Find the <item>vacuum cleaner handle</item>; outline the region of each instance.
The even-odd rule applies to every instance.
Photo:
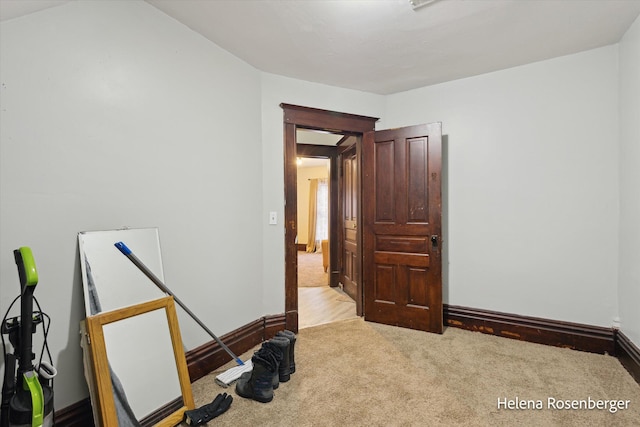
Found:
[[[165,293],[173,297],[176,302],[192,317],[192,319],[198,323],[223,349],[228,354],[240,365],[244,365],[244,362],[229,349],[205,324],[187,307],[181,302],[179,298],[175,296],[153,272],[140,260],[132,252],[123,242],[117,242],[114,246],[118,249],[151,280]]]
[[[38,276],[34,258],[31,249],[28,247],[21,247],[14,251],[14,257],[17,265],[21,288],[21,292],[24,292],[24,287],[32,287],[37,285],[38,281]]]
[[[32,252],[29,247],[21,247],[18,249],[14,250],[14,256],[18,271],[21,287],[21,311],[20,326],[19,367],[19,371],[24,372],[33,370],[32,357],[33,305],[33,294],[38,281],[38,276]]]

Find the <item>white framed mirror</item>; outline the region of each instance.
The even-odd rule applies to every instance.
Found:
[[[108,369],[115,394],[114,400],[119,420],[119,426],[123,427],[154,424],[156,419],[172,412],[175,407],[181,406],[184,402],[175,400],[180,394],[180,386],[177,380],[176,364],[170,353],[166,353],[167,339],[166,322],[157,322],[150,314],[105,326],[103,331],[107,351]],[[123,242],[143,260],[145,264],[160,280],[164,280],[159,234],[158,228],[141,228],[100,231],[86,231],[78,234],[78,240],[86,316],[90,317],[115,312],[147,302],[167,296],[114,245],[118,242]],[[129,356],[134,346],[141,349],[150,348],[158,349],[157,355],[163,355],[167,357],[154,357],[144,362],[146,366],[153,366],[156,372],[167,373],[153,377],[153,387],[145,386],[143,381],[136,381],[138,365]],[[101,373],[95,371],[90,377]],[[91,387],[93,400],[95,392]]]
[[[141,228],[101,231],[86,231],[78,234],[79,253],[85,303],[86,316],[95,315],[99,313],[118,309],[162,297],[166,295],[152,282],[125,256],[113,245],[118,242],[124,242],[147,266],[160,280],[164,280],[158,228]]]
[[[180,423],[184,416],[184,411],[194,408],[194,404],[186,360],[183,348],[173,297],[166,297],[132,306],[87,317],[86,322],[92,357],[92,363],[100,424],[105,427],[130,425],[130,421],[119,413],[112,372],[118,372],[119,384],[137,420],[147,419],[159,408],[165,406],[167,402],[179,402],[163,419],[153,421],[154,426],[174,426]],[[154,335],[152,340],[140,339],[144,335]],[[159,378],[168,388],[158,387]]]

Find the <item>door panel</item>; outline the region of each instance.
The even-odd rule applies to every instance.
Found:
[[[362,162],[363,182],[362,188],[364,233],[363,238],[364,265],[363,280],[365,299],[364,314],[366,320],[427,331],[442,333],[441,227],[441,127],[440,123],[364,133]]]
[[[344,291],[353,299],[357,301],[358,295],[358,286],[360,282],[360,260],[358,228],[358,203],[359,187],[357,153],[355,147],[342,154],[343,187],[342,191],[343,199],[343,254],[341,274],[340,278]]]

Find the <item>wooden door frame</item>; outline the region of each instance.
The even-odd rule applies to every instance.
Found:
[[[282,103],[280,106],[283,110],[284,124],[284,174],[285,196],[284,218],[285,232],[285,327],[293,332],[298,332],[298,289],[297,270],[298,270],[296,237],[297,233],[297,157],[296,134],[297,128],[301,128],[342,133],[362,134],[366,132],[375,130],[375,123],[380,119],[373,117],[368,117]],[[331,245],[331,257],[337,259],[336,245]]]

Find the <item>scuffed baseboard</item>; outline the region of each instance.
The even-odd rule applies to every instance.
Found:
[[[615,339],[614,329],[553,320],[458,306],[444,305],[444,318],[446,326],[454,327],[519,340],[595,353],[615,355],[614,337]]]
[[[620,331],[616,331],[616,355],[621,363],[638,383],[640,384],[640,349],[632,343],[629,338]]]

